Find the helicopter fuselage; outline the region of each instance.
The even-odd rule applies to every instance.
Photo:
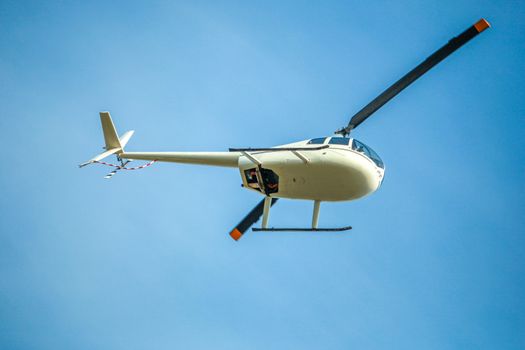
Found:
[[[384,175],[384,167],[381,163],[377,164],[362,150],[357,150],[350,140],[350,145],[331,144],[327,143],[328,148],[309,150],[304,148],[300,151],[263,151],[244,153],[238,158],[238,164],[244,187],[275,198],[283,198],[328,201],[347,201],[357,199],[376,191],[381,185]],[[307,140],[277,147],[278,148],[298,148],[308,146],[320,146],[309,144]]]

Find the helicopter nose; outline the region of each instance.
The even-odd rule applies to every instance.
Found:
[[[378,188],[382,186],[384,179],[385,173],[384,169],[380,170],[378,168],[377,172],[379,180],[377,181],[379,181]]]
[[[380,187],[382,179],[382,174],[372,162],[361,156],[350,156],[348,162],[348,167],[349,171],[348,176],[352,183],[352,188],[356,199],[367,195],[375,191]]]
[[[375,191],[380,187],[381,183],[381,181],[378,173],[375,167],[370,165],[371,164],[367,164],[366,169],[362,170],[363,182],[363,188],[365,188],[367,192],[367,194]]]

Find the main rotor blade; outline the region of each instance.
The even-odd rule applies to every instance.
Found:
[[[352,117],[347,127],[341,129],[335,132],[345,135],[349,134],[351,130],[358,126],[372,114],[393,98],[400,92],[432,68],[466,43],[483,31],[491,26],[486,20],[482,18],[477,22],[459,35],[453,38],[445,45],[436,51],[424,61],[392,85]]]
[[[255,222],[259,220],[263,213],[264,203],[264,199],[256,205],[239,223],[230,233],[230,236],[236,241],[241,238],[245,231],[249,229]],[[271,206],[277,202],[278,198],[272,198]]]

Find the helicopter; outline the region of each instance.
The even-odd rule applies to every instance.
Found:
[[[124,148],[135,131],[128,131],[119,137],[109,112],[99,112],[105,143],[104,152],[79,165],[81,167],[95,163],[102,163],[116,168],[105,177],[110,178],[121,170],[134,170],[143,168],[157,161],[238,168],[242,182],[242,187],[265,196],[230,232],[230,236],[236,241],[240,239],[246,231],[262,217],[261,228],[252,228],[253,231],[345,231],[353,228],[350,226],[331,228],[318,228],[318,222],[321,202],[351,201],[364,197],[378,190],[382,184],[385,174],[385,166],[381,158],[373,149],[362,142],[349,137],[350,133],[375,112],[413,82],[466,43],[488,28],[490,24],[482,18],[432,54],[421,63],[389,87],[359,111],[352,116],[347,126],[340,128],[331,136],[309,139],[278,146],[265,148],[231,148],[226,152],[126,152]],[[313,212],[310,228],[268,228],[270,209],[279,199],[285,199],[313,200]],[[133,160],[145,160],[150,162],[140,167],[130,168],[125,166]],[[115,154],[120,164],[104,163],[102,159]]]

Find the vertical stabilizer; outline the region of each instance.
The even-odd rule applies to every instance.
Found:
[[[105,144],[105,149],[107,150],[116,149],[114,148],[123,149],[117,133],[109,112],[100,112],[100,117],[104,136]]]
[[[133,130],[127,132],[123,134],[121,138],[119,138],[112,120],[109,112],[100,112],[100,116],[103,132],[105,144],[105,152],[97,155],[88,161],[80,164],[80,168],[81,167],[97,162],[113,154],[116,154],[118,158],[124,151],[124,147],[132,136],[134,132]]]

